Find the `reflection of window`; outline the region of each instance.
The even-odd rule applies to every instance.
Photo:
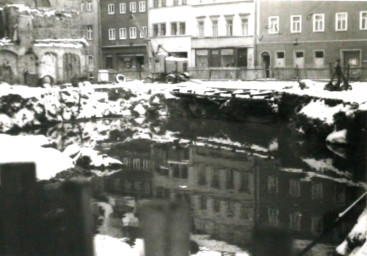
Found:
[[[311,217],[311,231],[313,234],[318,236],[319,235],[323,232],[323,222],[322,217],[318,216],[315,216]]]
[[[201,68],[208,67],[208,50],[196,50],[196,66],[199,67],[203,67]]]
[[[301,17],[300,15],[293,15],[295,16],[291,16],[291,33],[300,33],[301,31],[302,22]]]
[[[206,210],[207,208],[207,201],[205,196],[200,196],[200,209],[202,210]]]
[[[219,176],[219,171],[217,170],[213,170],[213,173],[211,185],[212,188],[220,189]]]
[[[347,21],[348,17],[347,13],[336,13],[335,19],[336,19],[335,27],[336,31],[346,31],[347,29]]]
[[[268,33],[271,34],[275,34],[279,33],[279,17],[277,16],[272,16],[268,18]]]
[[[119,7],[120,9],[120,13],[126,13],[126,3],[120,3]]]
[[[272,193],[273,194],[278,193],[278,177],[272,176],[268,176],[268,193]]]
[[[226,173],[226,189],[233,189],[234,187],[234,171],[232,170],[227,170]]]
[[[301,222],[302,214],[299,212],[294,212],[289,214],[289,225],[290,229],[292,229],[296,231],[300,231],[301,229]]]
[[[119,39],[126,39],[127,37],[127,32],[126,28],[119,28]]]
[[[324,30],[324,14],[314,14],[313,17],[313,32],[323,32]]]
[[[249,173],[247,172],[243,172],[240,178],[240,184],[239,191],[242,192],[247,192],[251,191],[249,189]]]
[[[300,181],[298,180],[292,179],[289,181],[290,185],[289,190],[289,194],[292,196],[299,197],[300,195]]]
[[[311,187],[311,196],[313,200],[322,199],[323,197],[323,184],[321,183],[316,183],[312,182]]]
[[[114,4],[108,4],[108,14],[110,15],[114,14]]]
[[[360,29],[363,30],[367,30],[367,11],[361,11],[360,14]]]
[[[219,199],[215,198],[214,201],[214,207],[213,207],[215,212],[220,212],[220,205],[221,203]]]
[[[278,220],[279,214],[279,210],[274,208],[268,208],[268,219],[269,225],[274,226],[280,225],[279,224],[279,218]]]
[[[115,40],[116,39],[116,35],[115,30],[114,28],[110,29],[108,31],[109,36],[109,40]]]

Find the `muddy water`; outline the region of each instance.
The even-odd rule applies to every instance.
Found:
[[[354,149],[343,148],[327,145],[322,141],[310,138],[300,138],[292,135],[284,123],[235,123],[216,120],[196,119],[171,119],[151,122],[143,119],[123,120],[119,119],[73,124],[63,124],[46,130],[47,136],[57,142],[60,149],[72,143],[77,143],[95,148],[125,163],[126,168],[104,179],[104,189],[113,207],[114,213],[111,225],[122,230],[121,236],[127,236],[133,239],[139,235],[136,229],[136,220],[132,214],[136,200],[147,198],[163,198],[186,201],[190,207],[193,221],[193,233],[198,234],[205,234],[206,239],[214,239],[250,249],[252,236],[255,227],[271,227],[284,230],[292,236],[296,248],[303,248],[311,241],[323,235],[323,239],[313,250],[312,255],[325,255],[335,249],[335,245],[341,242],[353,224],[364,203],[357,205],[338,225],[334,225],[337,215],[353,202],[364,191],[365,175],[360,168],[362,160],[355,157]],[[121,218],[129,227],[121,228]]]

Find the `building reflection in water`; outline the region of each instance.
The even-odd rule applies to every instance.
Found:
[[[301,169],[282,168],[279,160],[269,156],[265,153],[261,154],[248,153],[244,150],[223,145],[204,145],[172,143],[152,143],[148,141],[139,141],[142,145],[134,150],[129,144],[123,149],[114,150],[115,155],[121,155],[126,166],[125,170],[105,178],[106,192],[139,198],[147,198],[152,197],[187,201],[191,205],[194,232],[198,233],[209,234],[212,238],[247,247],[250,245],[252,233],[255,226],[268,226],[286,229],[291,233],[297,247],[301,248],[322,234],[324,230],[332,225],[338,214],[346,208],[360,191],[358,187],[349,186],[347,182],[338,182],[329,177],[314,177],[310,179]],[[335,244],[339,243],[354,223],[346,221],[329,233],[317,248],[321,248],[320,256],[333,251]],[[316,251],[312,255],[319,255]]]

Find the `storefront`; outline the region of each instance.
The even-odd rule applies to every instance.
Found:
[[[200,68],[213,67],[247,67],[247,48],[219,48],[215,49],[195,49],[196,57],[196,67]]]

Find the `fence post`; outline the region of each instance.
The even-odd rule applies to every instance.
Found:
[[[144,238],[145,248],[145,256],[189,256],[189,239],[191,226],[189,208],[185,203],[160,200],[156,201],[147,201],[142,203],[138,208],[138,214],[142,224],[142,233]]]
[[[85,178],[78,178],[67,181],[63,184],[63,188],[65,196],[66,229],[66,244],[67,246],[66,251],[67,255],[88,256],[93,256],[93,224],[91,210],[90,184]]]
[[[0,255],[37,255],[36,229],[38,220],[37,216],[38,212],[38,206],[36,198],[36,171],[34,163],[8,163],[4,164],[0,164],[0,243]]]

